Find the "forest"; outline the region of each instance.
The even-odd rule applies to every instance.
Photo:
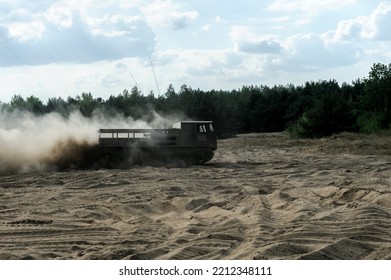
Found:
[[[99,97],[95,97],[90,93],[82,93],[74,97],[69,96],[66,100],[60,97],[52,97],[45,102],[34,96],[24,98],[20,95],[14,95],[9,103],[0,103],[1,112],[28,111],[37,116],[55,112],[67,118],[72,111],[79,110],[83,116],[90,117],[98,111],[108,117],[118,115],[151,121],[155,112],[162,116],[172,115],[177,113],[193,120],[212,120],[220,138],[228,137],[239,133],[262,132],[275,132],[288,131],[293,137],[317,138],[327,136],[345,131],[363,133],[378,133],[391,130],[391,64],[376,63],[371,67],[368,77],[359,78],[350,84],[346,83],[340,84],[335,80],[329,80],[309,81],[302,85],[277,85],[272,87],[260,85],[244,86],[240,89],[226,90],[213,90],[205,91],[185,85],[176,90],[171,84],[163,95],[157,96],[152,92],[146,95],[139,91],[137,87],[133,87],[130,91],[126,89],[116,96],[112,95],[106,100]]]

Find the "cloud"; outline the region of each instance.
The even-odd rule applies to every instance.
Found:
[[[52,23],[61,27],[68,28],[72,27],[73,21],[73,15],[75,11],[77,11],[78,6],[74,6],[74,2],[72,6],[68,4],[59,2],[53,5],[45,12],[45,16],[46,20]]]
[[[390,28],[391,24],[391,1],[384,1],[379,3],[376,9],[368,16],[360,16],[353,19],[344,20],[339,22],[335,31],[328,32],[325,36],[327,40],[336,42],[341,41],[366,40],[390,40],[391,38]]]
[[[30,40],[38,40],[42,38],[42,36],[46,30],[46,28],[42,22],[38,21],[34,21],[30,22],[24,22],[14,23],[9,25],[8,28],[9,35],[19,41],[24,42]]]
[[[213,75],[222,76],[226,74],[233,68],[238,67],[242,63],[243,59],[241,55],[231,52],[227,50],[227,51],[193,52],[192,57],[189,62],[188,66],[185,66],[185,72],[190,76],[206,76]]]
[[[251,30],[247,27],[239,26],[234,26],[229,33],[229,37],[230,36],[234,44],[234,49],[237,51],[252,54],[274,54],[279,53],[284,49],[279,41],[271,35],[270,36],[266,35],[260,36],[256,34]]]
[[[205,89],[214,89],[228,86],[224,83],[232,78],[233,72],[237,72],[243,76],[243,67],[247,67],[247,65],[244,66],[243,59],[244,54],[238,53],[231,49],[206,50],[192,49],[188,50],[180,49],[171,49],[169,50],[155,52],[152,58],[155,68],[157,78],[162,90],[167,88],[169,84],[173,84],[177,88],[184,84],[190,85],[191,87]],[[151,70],[149,66],[146,77],[153,82]],[[139,78],[141,74],[136,72],[134,75],[140,84]],[[149,87],[153,89],[155,87]]]
[[[16,0],[10,1],[2,0],[0,3],[0,14],[3,19],[20,21],[21,20],[30,20],[32,16],[36,13],[41,13],[45,11],[58,0],[54,0],[32,1]],[[82,0],[78,1],[82,3]],[[72,0],[68,1],[71,2]]]
[[[184,11],[181,5],[174,3],[170,0],[157,0],[148,5],[141,8],[141,10],[145,17],[148,23],[152,26],[159,26],[170,27],[175,30],[183,29],[190,25],[191,22],[198,18],[198,12],[193,10]]]
[[[311,71],[347,65],[351,65],[357,62],[358,56],[358,50],[350,44],[339,44],[327,45],[325,41],[320,36],[313,34],[297,34],[299,35],[292,36],[287,39],[287,43],[290,47],[290,50],[287,55],[283,60],[282,64],[287,70],[294,69],[298,71]]]
[[[203,26],[202,29],[202,30],[207,32],[210,31],[211,27],[210,24],[207,24]]]
[[[260,40],[256,41],[242,41],[238,43],[238,50],[247,53],[280,53],[282,49],[281,45],[277,42],[272,40]]]
[[[153,57],[155,66],[163,67],[176,67],[178,72],[186,73],[192,75],[208,75],[212,73],[222,73],[226,68],[235,67],[241,64],[243,60],[241,55],[232,50],[227,49],[223,50],[198,50],[194,49],[192,50],[169,50],[156,53],[154,59]]]
[[[312,14],[327,10],[337,10],[347,6],[350,6],[359,0],[343,0],[345,1],[337,0],[319,0],[315,1],[311,0],[274,0],[268,7],[269,10],[276,11],[299,11]]]
[[[88,63],[103,60],[114,60],[126,57],[147,56],[153,51],[155,44],[155,34],[141,18],[120,16],[95,19],[86,17],[77,12],[69,13],[69,10],[63,10],[55,15],[49,10],[45,17],[38,17],[32,22],[18,22],[6,25],[0,26],[0,66],[25,65],[39,65],[59,62],[82,63]]]

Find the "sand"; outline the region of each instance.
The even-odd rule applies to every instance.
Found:
[[[181,168],[147,167],[136,166],[126,170],[113,169],[9,175],[0,177],[0,259],[391,259],[391,137],[360,136],[348,134],[317,140],[292,140],[285,133],[240,135],[234,138],[219,141],[219,147],[212,161],[206,165]]]

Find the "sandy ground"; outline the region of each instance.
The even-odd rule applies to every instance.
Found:
[[[213,160],[208,165],[183,168],[136,167],[126,170],[109,170],[42,173],[0,176],[0,259],[391,259],[391,137],[374,137],[345,134],[326,139],[314,140],[294,140],[283,134],[260,134],[254,135],[241,135],[236,138],[219,141],[219,148]]]

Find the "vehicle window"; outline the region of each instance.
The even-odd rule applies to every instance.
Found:
[[[203,133],[207,132],[207,128],[206,125],[202,124],[203,125],[198,125],[198,132]]]

